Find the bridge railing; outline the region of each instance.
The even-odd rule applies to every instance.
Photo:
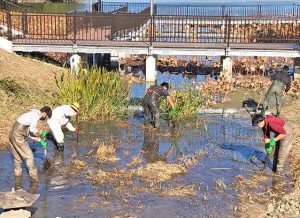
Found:
[[[279,43],[299,42],[300,36],[300,19],[295,17],[259,17],[255,18],[251,17],[211,16],[161,16],[157,15],[152,18],[145,14],[117,14],[78,12],[62,14],[53,14],[17,13],[6,12],[7,24],[10,30],[10,39],[16,39],[23,38],[27,40],[33,39],[50,40],[70,40],[76,43],[76,41],[89,41],[93,42],[106,41],[114,41],[147,42],[186,43]]]
[[[229,17],[230,21],[229,22],[229,43],[300,43],[300,19],[295,17],[293,18],[288,17],[284,17],[266,18],[268,17],[260,18],[249,18]]]
[[[289,4],[281,5],[283,4],[269,5],[259,5],[261,4],[253,5],[171,5],[163,4],[161,5],[157,5],[157,15],[176,15],[199,16],[240,16],[255,17],[260,16],[258,17],[273,16],[300,16],[300,4]]]
[[[25,12],[25,9],[10,1],[2,0],[0,0],[0,36],[12,35],[11,30],[9,27],[11,27],[11,20],[9,14],[12,13],[21,13]]]
[[[274,43],[286,43],[299,42],[300,38],[300,19],[296,18],[283,17],[269,18],[266,17],[262,18],[221,16],[205,17],[199,16],[197,17],[193,16],[189,17],[183,16],[174,18],[169,16],[155,16],[154,23],[154,28],[153,41],[163,42],[196,43]]]
[[[103,0],[100,4],[100,8],[99,5],[99,3],[96,3],[95,6],[94,10],[108,13],[120,10],[122,8],[126,8],[126,13],[139,13],[147,8],[151,7],[149,3],[138,3],[120,2],[103,2]]]
[[[285,4],[258,4],[246,5],[238,4],[240,5],[224,4],[215,5],[207,4],[202,4],[196,3],[194,4],[185,5],[183,4],[156,4],[155,7],[157,8],[156,15],[191,16],[226,16],[224,15],[233,16],[249,16],[253,17],[260,16],[293,16],[300,17],[300,4],[293,4],[289,3]],[[98,7],[98,3],[95,4],[97,8],[94,10],[105,12],[111,12],[127,6],[127,13],[138,13],[146,8],[150,7],[150,4],[146,3],[137,3],[115,2],[105,2],[101,1],[99,9]]]
[[[26,10],[22,7],[21,7],[15,3],[11,2],[13,1],[0,0],[0,10],[3,11],[10,11],[21,12]]]

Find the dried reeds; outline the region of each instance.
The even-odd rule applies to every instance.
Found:
[[[188,168],[195,166],[198,163],[199,159],[200,159],[205,156],[208,155],[208,151],[206,150],[199,150],[194,153],[194,154],[182,157],[181,160],[185,167]]]
[[[102,143],[103,144],[100,144],[98,149],[96,153],[97,160],[101,163],[108,162],[116,162],[120,160],[120,158],[116,157],[116,147],[113,145],[106,145]]]
[[[195,185],[191,185],[185,186],[181,184],[176,184],[172,186],[162,190],[162,191],[158,193],[159,195],[164,196],[169,196],[184,197],[188,197],[195,196],[196,194],[195,189]]]
[[[77,170],[81,170],[87,166],[87,164],[85,162],[78,159],[74,159],[71,163],[73,167],[73,169]]]
[[[116,169],[109,171],[105,171],[100,169],[100,170],[88,172],[87,177],[90,180],[94,183],[97,184],[101,184],[110,183],[119,184],[119,186],[127,186],[132,184],[132,179],[134,175],[134,172],[130,170],[126,170]]]
[[[157,161],[157,162],[145,165],[145,166],[140,167],[134,171],[137,176],[139,176],[141,181],[146,182],[152,185],[165,182],[169,180],[173,177],[180,174],[184,174],[188,172],[186,170],[182,165],[176,164],[171,164],[165,163],[161,161]]]
[[[131,162],[130,162],[127,164],[125,164],[129,167],[134,166],[143,162],[143,159],[142,159],[138,157],[132,157]]]

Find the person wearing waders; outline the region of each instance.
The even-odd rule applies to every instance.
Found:
[[[165,82],[163,82],[160,86],[154,85],[153,85],[148,88],[144,98],[142,102],[142,105],[144,109],[144,119],[145,125],[147,125],[151,124],[153,127],[158,128],[160,127],[161,121],[159,107],[159,100],[161,97],[165,97],[168,101],[172,108],[171,113],[172,114],[176,114],[177,110],[173,101],[168,92],[169,88],[169,84]]]
[[[55,146],[58,151],[64,151],[64,134],[62,130],[62,126],[65,125],[69,131],[77,133],[78,129],[74,128],[74,127],[70,121],[70,117],[79,115],[79,103],[75,102],[73,104],[69,105],[64,105],[56,107],[52,112],[52,118],[47,121],[50,128],[52,132],[54,139],[53,137],[53,142]]]
[[[14,173],[17,180],[21,178],[22,174],[22,164],[23,160],[25,161],[28,169],[31,180],[37,182],[38,180],[38,174],[37,169],[34,164],[34,156],[32,151],[29,146],[28,141],[28,137],[32,138],[35,141],[40,142],[44,149],[46,148],[47,144],[44,140],[46,134],[46,130],[38,130],[37,127],[39,120],[45,120],[51,118],[52,112],[48,106],[45,106],[39,110],[33,109],[28,112],[21,115],[14,124],[11,130],[9,135],[9,139],[10,145],[14,159]]]
[[[279,117],[282,105],[283,97],[283,91],[288,92],[291,86],[291,79],[288,71],[289,67],[285,65],[280,71],[276,71],[271,77],[273,81],[266,94],[264,98],[261,114],[264,115],[266,109],[267,109],[269,102],[270,98],[273,94],[275,95],[277,112],[276,117]]]
[[[289,152],[292,146],[293,138],[293,134],[291,125],[283,119],[278,117],[274,117],[270,115],[262,116],[264,115],[257,114],[252,118],[252,122],[253,126],[257,126],[262,128],[263,134],[263,140],[265,144],[265,149],[267,154],[271,154],[274,150],[273,163],[273,172],[280,174],[282,173],[285,162],[289,154]],[[271,137],[271,133],[273,133],[275,137]]]

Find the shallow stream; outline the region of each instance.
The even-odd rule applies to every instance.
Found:
[[[254,174],[258,174],[263,165],[261,161],[266,157],[261,153],[260,130],[251,126],[249,117],[221,117],[217,116],[201,117],[180,124],[176,133],[165,122],[163,130],[159,133],[143,128],[143,117],[137,114],[122,120],[80,123],[81,131],[79,138],[79,143],[75,143],[73,134],[66,133],[67,138],[64,153],[55,151],[53,144],[49,142],[48,155],[52,160],[52,167],[45,172],[43,168],[43,153],[38,144],[30,144],[34,150],[35,162],[39,172],[40,181],[37,191],[41,196],[31,209],[34,217],[112,217],[116,216],[151,217],[205,217],[213,215],[218,217],[233,216],[237,214],[237,202],[236,198],[239,190],[235,185],[235,176],[241,176],[248,177]],[[157,184],[155,188],[156,192],[138,191],[149,186],[136,178],[132,178],[133,184],[126,184],[127,180],[96,185],[87,180],[87,175],[98,170],[128,170],[161,160],[171,163],[183,164],[183,160],[187,160],[198,152],[205,154],[188,167],[187,174],[179,175],[164,183]],[[9,191],[14,185],[13,158],[10,151],[0,153],[0,191]],[[117,148],[116,155],[120,160],[114,163],[98,163],[94,157],[100,143],[114,144]],[[168,196],[161,194],[163,190],[178,184],[185,186],[193,185],[196,194],[192,196]],[[79,159],[88,165],[78,171],[70,164],[75,158],[73,153],[77,153]],[[23,181],[24,190],[29,190],[29,178],[24,164]],[[133,157],[141,158],[142,162],[133,167],[127,165]],[[267,180],[264,185],[269,189],[272,185],[272,176],[267,176]],[[175,148],[165,157],[172,144]],[[269,167],[266,172],[271,173]]]

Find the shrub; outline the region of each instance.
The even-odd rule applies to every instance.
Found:
[[[178,118],[188,116],[192,116],[197,114],[197,110],[203,106],[205,101],[200,92],[196,89],[194,84],[190,84],[186,82],[182,82],[177,89],[172,88],[171,86],[170,94],[173,100],[178,111]],[[165,98],[161,102],[161,107],[168,113],[169,113],[171,109]]]

